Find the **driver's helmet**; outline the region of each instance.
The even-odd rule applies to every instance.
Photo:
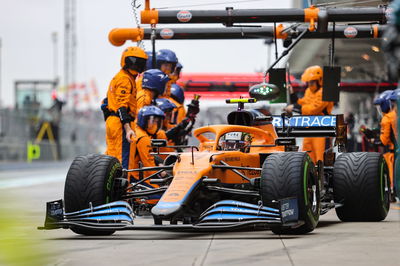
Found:
[[[236,151],[249,152],[252,139],[251,135],[249,133],[241,132],[229,132],[220,137],[218,146],[219,150],[228,151]]]

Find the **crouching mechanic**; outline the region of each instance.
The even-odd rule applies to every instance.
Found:
[[[171,87],[169,100],[176,106],[172,112],[170,120],[168,122],[167,120],[168,124],[167,128],[171,128],[175,126],[181,122],[186,116],[186,111],[184,105],[184,99],[185,101],[184,93],[183,89],[178,85],[176,84],[172,84]]]
[[[162,130],[168,130],[170,127],[170,122],[173,110],[177,107],[176,106],[173,102],[168,99],[164,98],[157,98],[155,101],[157,107],[158,107],[164,112],[165,116],[162,127]]]
[[[151,69],[146,71],[145,71],[141,77],[137,79],[136,85],[138,89],[137,90],[137,111],[146,106],[154,104],[154,100],[158,97],[164,94],[167,83],[170,79],[167,74],[164,74],[161,70],[155,69]]]
[[[121,69],[113,78],[108,88],[107,97],[103,102],[102,109],[104,113],[106,124],[106,142],[107,148],[105,154],[118,158],[124,168],[130,168],[130,143],[135,135],[133,123],[136,115],[136,91],[135,80],[136,76],[144,70],[146,63],[147,55],[140,47],[128,47],[123,53],[121,59]]]
[[[161,70],[161,71],[169,76],[171,80],[167,84],[166,89],[164,93],[164,97],[169,97],[170,95],[171,84],[176,82],[176,78],[174,78],[174,73],[176,69],[176,67],[178,63],[178,59],[175,53],[172,51],[168,49],[162,49],[157,52],[156,57],[156,62],[157,68]]]
[[[180,79],[181,72],[183,67],[183,65],[178,61],[176,65],[175,70],[173,72],[170,77],[171,79],[171,83],[174,84]]]
[[[152,167],[156,166],[155,158],[151,154],[152,150],[151,145],[151,139],[155,137],[162,125],[163,120],[165,116],[162,110],[155,106],[146,106],[139,110],[137,117],[135,130],[136,136],[134,143],[131,145],[135,148],[134,165],[134,169],[139,168],[139,162],[144,167]],[[144,178],[157,172],[153,171],[149,171],[144,173]],[[164,170],[159,173],[159,178],[164,178],[167,174]],[[137,180],[139,180],[140,175],[138,172],[134,172],[133,177]],[[149,181],[146,183],[151,186]]]
[[[291,93],[290,97],[293,104],[289,105],[284,110],[289,113],[296,112],[300,113],[303,115],[330,115],[334,104],[333,102],[327,102],[322,100],[323,90],[322,85],[323,71],[320,66],[311,66],[305,70],[301,78],[303,82],[307,82],[307,88],[303,98],[298,99],[296,93]],[[307,151],[314,163],[319,161],[323,161],[325,151],[329,146],[329,138],[304,138],[302,150]]]
[[[187,134],[189,134],[188,127],[193,121],[192,117],[187,117],[183,119],[180,123],[169,129],[169,120],[171,117],[173,111],[177,106],[169,100],[165,98],[158,98],[156,100],[157,106],[165,113],[165,117],[162,128],[163,129],[158,132],[157,137],[159,139],[164,139],[168,140],[169,146],[180,145],[184,145],[181,143],[181,139],[186,137]]]

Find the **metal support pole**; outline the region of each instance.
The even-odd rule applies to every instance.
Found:
[[[274,26],[262,26],[264,27],[250,28],[246,27],[240,28],[216,28],[191,28],[187,27],[183,28],[158,28],[155,30],[156,40],[195,40],[199,39],[203,40],[206,39],[211,40],[234,39],[257,39],[274,38]],[[373,25],[351,25],[359,32],[351,39],[358,39],[365,38],[369,39],[374,38],[381,38],[383,33],[386,28],[386,25],[379,25],[375,24]],[[335,30],[333,30],[333,26],[329,26],[326,32],[308,32],[304,35],[303,39],[330,39],[334,33],[335,39],[347,39],[343,32],[350,26],[342,25],[335,25]],[[292,30],[287,32],[288,36],[293,39],[297,38],[299,34],[308,28],[307,26],[301,25]],[[152,28],[144,28],[144,40],[151,40],[152,32]],[[166,29],[173,32],[173,36],[163,37],[162,31]]]
[[[306,30],[300,34],[298,38],[285,50],[282,53],[279,57],[268,69],[265,74],[265,77],[269,72],[283,57],[287,55],[290,50],[299,42],[308,31],[308,29]]]
[[[169,24],[182,23],[186,24],[191,23],[218,23],[226,25],[228,23],[245,23],[290,22],[305,22],[305,13],[304,9],[288,8],[290,9],[234,9],[229,13],[225,10],[188,10],[184,12],[180,10],[158,10],[158,24]],[[330,22],[373,22],[386,23],[386,19],[385,8],[372,8],[368,7],[364,8],[356,8],[330,8],[326,9],[327,14]],[[142,16],[142,24],[149,24],[149,21],[144,21]]]
[[[0,37],[0,108],[2,105],[2,40]]]
[[[52,34],[53,52],[53,75],[55,80],[59,79],[58,78],[58,34],[57,32],[53,32]]]
[[[70,0],[64,0],[64,84],[66,92],[67,98],[67,100],[68,104],[71,99],[70,98],[69,86],[70,80],[69,72],[70,66]]]
[[[274,23],[274,31],[273,29],[274,33],[274,38],[275,54],[275,60],[279,59],[278,58],[278,54],[277,41],[276,25],[276,23]]]
[[[156,35],[156,28],[154,24],[151,27],[151,35],[152,51],[152,68],[155,69],[157,68],[156,63],[156,49],[155,45]]]
[[[333,67],[334,67],[335,62],[334,61],[335,44],[335,22],[333,22],[332,38],[331,41],[332,41],[331,52],[331,62],[330,66]]]

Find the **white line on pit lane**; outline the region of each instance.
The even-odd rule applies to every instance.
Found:
[[[50,175],[42,175],[39,177],[34,177],[22,178],[14,179],[0,180],[0,189],[5,189],[14,188],[25,187],[43,184],[48,183],[60,182],[64,180],[65,180],[65,174],[52,174]]]

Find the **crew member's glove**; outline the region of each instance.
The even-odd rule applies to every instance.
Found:
[[[108,98],[104,98],[101,105],[101,109],[103,113],[104,118],[105,122],[107,119],[111,114],[110,110],[108,108]]]
[[[195,95],[194,99],[192,99],[191,103],[186,106],[188,106],[187,117],[196,117],[196,115],[200,112],[199,101],[200,96],[199,95]]]

